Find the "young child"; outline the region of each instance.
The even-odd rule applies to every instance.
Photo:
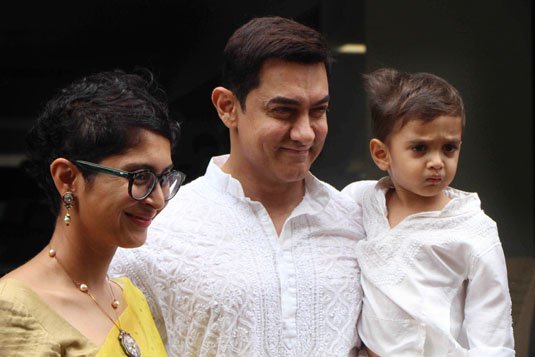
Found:
[[[373,138],[370,142],[371,155],[376,165],[389,175],[380,180],[355,182],[343,189],[362,207],[363,223],[367,236],[358,246],[358,257],[362,272],[363,306],[358,325],[358,331],[371,356],[514,356],[510,298],[504,257],[495,222],[481,210],[479,196],[448,187],[456,173],[465,118],[462,99],[456,89],[443,79],[428,73],[402,73],[392,69],[381,69],[364,76],[371,111]]]

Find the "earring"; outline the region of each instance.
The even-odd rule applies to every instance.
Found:
[[[72,208],[74,201],[74,195],[72,192],[68,191],[63,195],[62,199],[65,207],[67,211],[64,216],[64,221],[67,227],[68,225],[69,227],[71,220],[70,213],[70,209]]]

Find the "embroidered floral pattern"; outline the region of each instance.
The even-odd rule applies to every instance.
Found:
[[[311,177],[310,192],[305,212],[289,218],[281,235],[277,237],[267,211],[258,203],[229,193],[226,175],[209,169],[206,175],[183,187],[151,228],[147,243],[139,249],[119,251],[112,265],[112,272],[127,274],[146,294],[160,330],[165,331],[169,356],[347,356],[358,342],[356,323],[360,309],[361,295],[356,250],[357,241],[362,237],[362,229],[355,219],[357,209],[353,202],[333,189]]]

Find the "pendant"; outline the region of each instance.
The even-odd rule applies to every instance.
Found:
[[[120,342],[122,348],[125,353],[128,357],[140,357],[141,353],[139,347],[136,342],[131,335],[127,332],[121,329],[118,338]]]

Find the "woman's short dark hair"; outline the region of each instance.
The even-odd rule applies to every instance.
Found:
[[[49,101],[26,137],[29,160],[28,171],[37,181],[46,194],[54,214],[59,213],[60,199],[50,174],[50,164],[56,159],[62,157],[71,161],[84,160],[97,163],[109,156],[120,153],[136,144],[140,130],[144,129],[161,135],[169,140],[173,150],[179,137],[179,124],[170,118],[164,91],[159,88],[150,72],[145,71],[143,75],[129,74],[122,71],[111,71],[91,75],[73,83],[60,91],[58,95]],[[84,177],[89,180],[92,173],[84,172]]]
[[[228,41],[224,50],[223,85],[233,92],[238,99],[243,110],[245,110],[245,103],[248,93],[260,84],[259,73],[263,64],[267,59],[274,58],[295,62],[308,63],[324,62],[328,76],[332,60],[328,46],[322,35],[315,30],[292,20],[280,17],[262,17],[252,19],[235,31]]]
[[[401,128],[410,120],[416,119],[426,121],[431,121],[439,116],[444,115],[448,116],[461,117],[463,128],[465,124],[465,114],[463,101],[458,91],[447,81],[435,75],[428,73],[407,73],[388,68],[382,68],[368,74],[364,75],[364,82],[372,119],[372,135],[384,142],[398,124]]]

